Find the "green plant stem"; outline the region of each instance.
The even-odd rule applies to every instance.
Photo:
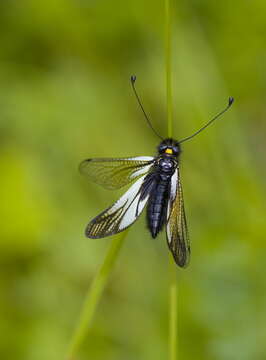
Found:
[[[118,255],[127,233],[125,230],[124,232],[113,238],[109,249],[108,250],[103,263],[99,269],[87,293],[81,313],[67,351],[66,360],[73,360],[83,342],[92,323],[93,318],[109,277],[113,268]]]
[[[178,307],[178,293],[176,273],[176,265],[173,260],[174,259],[170,258],[170,265],[169,263],[170,270],[170,274],[169,297],[169,351],[169,360],[176,360],[178,357],[178,328],[177,323],[178,315],[177,311]]]
[[[172,81],[171,77],[172,73],[172,58],[171,35],[171,0],[165,0],[165,42],[166,64],[166,86],[167,108],[167,116],[168,122],[167,120],[168,128],[168,137],[172,137],[173,120],[172,99]]]
[[[171,34],[171,0],[165,0],[165,37],[166,79],[167,114],[168,137],[172,137],[173,129],[173,113],[172,90],[172,57]],[[169,304],[170,308],[169,313],[169,360],[176,360],[178,355],[178,342],[177,319],[177,297],[178,293],[177,289],[176,266],[171,256],[170,261],[169,268],[170,277],[169,294]]]

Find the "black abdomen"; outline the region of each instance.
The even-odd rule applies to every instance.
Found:
[[[167,214],[167,209],[170,190],[171,180],[172,175],[173,175],[177,165],[177,161],[170,156],[166,155],[162,155],[158,160],[155,168],[154,177],[154,184],[149,197],[147,209],[147,217],[148,227],[150,231],[153,238],[155,238],[166,222]]]
[[[167,207],[169,192],[170,177],[164,180],[160,179],[154,187],[152,192],[148,201],[147,212],[147,217],[148,227],[150,231],[153,238],[155,238],[159,232],[162,228],[166,221],[167,211]]]

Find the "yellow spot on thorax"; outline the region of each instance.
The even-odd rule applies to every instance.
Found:
[[[165,153],[169,154],[173,154],[173,150],[169,148],[168,147],[165,151]]]

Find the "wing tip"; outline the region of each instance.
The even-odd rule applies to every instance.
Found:
[[[185,260],[181,259],[183,260],[178,259],[173,256],[174,258],[175,263],[181,268],[184,269],[188,267],[190,262],[190,259],[189,258],[183,259]]]
[[[187,259],[183,262],[177,262],[177,265],[183,269],[186,269],[189,265],[190,262],[189,259]]]
[[[78,171],[82,174],[83,174],[83,170],[86,163],[90,162],[92,159],[86,159],[82,161],[81,162],[78,166]]]
[[[174,259],[175,263],[180,267],[184,269],[188,267],[190,262],[190,248],[188,248],[186,252],[178,255],[178,254],[173,252],[172,249],[170,249]]]
[[[94,225],[93,221],[89,223],[85,229],[85,236],[88,238],[94,239],[99,238],[102,236],[97,236],[97,232],[96,234],[95,231],[93,229],[93,225]]]

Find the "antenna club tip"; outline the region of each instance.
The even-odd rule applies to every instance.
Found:
[[[137,75],[131,75],[131,79],[130,77],[132,85],[134,82],[135,84],[136,78],[137,80],[136,76]]]
[[[228,104],[230,106],[233,104],[234,100],[234,98],[233,97],[229,97]]]

